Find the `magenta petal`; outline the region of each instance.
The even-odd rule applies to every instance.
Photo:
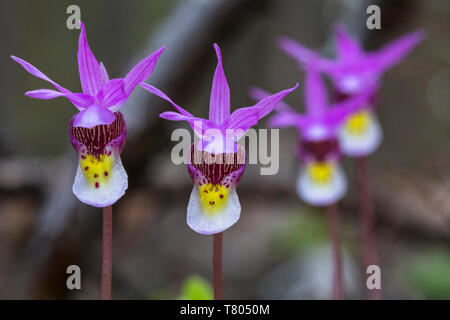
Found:
[[[261,100],[272,95],[268,92],[257,87],[251,87],[248,91],[250,97],[257,101]],[[295,112],[295,110],[289,105],[285,102],[284,101],[280,101],[276,109],[281,112]]]
[[[71,101],[79,110],[81,110],[93,104],[95,100],[90,96],[86,94],[80,93],[62,93],[58,91],[47,89],[37,89],[39,90],[34,90],[26,92],[25,95],[36,99],[42,99],[46,100],[55,98],[60,97],[65,97]]]
[[[277,39],[277,43],[280,49],[281,49],[287,54],[298,61],[303,64],[308,64],[312,60],[318,59],[319,55],[314,51],[304,47],[295,41],[287,37],[280,37]]]
[[[160,56],[166,47],[164,46],[158,50],[139,62],[126,76],[124,79],[125,82],[124,87],[125,93],[128,97],[137,85],[148,78],[152,73]]]
[[[78,64],[81,84],[82,86],[83,92],[92,96],[96,96],[98,91],[104,83],[104,78],[101,73],[99,64],[89,47],[86,36],[86,32],[84,24],[80,20],[81,32],[79,37],[78,50]]]
[[[285,112],[281,112],[276,114],[269,119],[268,123],[269,127],[274,128],[282,128],[286,127],[293,126],[299,129],[303,128],[309,124],[309,123],[306,117],[300,114],[296,113]]]
[[[160,117],[167,120],[174,121],[187,121],[198,135],[200,136],[204,135],[206,130],[212,129],[216,128],[215,124],[208,120],[196,117],[184,115],[180,114],[180,113],[168,111],[169,112],[164,112],[160,114]]]
[[[64,93],[61,93],[61,92],[49,89],[37,89],[39,90],[34,90],[26,92],[25,95],[32,98],[38,99],[42,99],[46,100],[55,98],[59,97],[64,96]]]
[[[99,125],[108,125],[115,121],[115,117],[114,113],[107,109],[98,105],[92,105],[75,115],[74,118],[73,126],[76,127],[92,128]]]
[[[295,83],[297,84],[292,88],[281,91],[278,93],[272,95],[261,100],[255,105],[259,110],[258,116],[259,118],[260,119],[270,113],[282,100],[287,95],[299,87],[299,83]]]
[[[109,76],[105,67],[103,63],[101,61],[100,66],[100,71],[102,75],[103,83],[106,84],[109,80]]]
[[[114,106],[121,105],[126,101],[126,96],[124,90],[124,83],[123,79],[114,79],[109,81],[101,88],[97,94],[96,99],[99,105],[106,108]]]
[[[63,87],[58,84],[46,76],[46,75],[26,61],[17,57],[13,56],[11,56],[12,59],[18,63],[28,72],[33,75],[50,83],[55,87],[61,92],[64,93],[70,93],[70,91]]]
[[[70,93],[70,94],[63,95],[70,100],[77,108],[86,108],[94,104],[94,98],[87,94],[81,93]]]
[[[183,115],[179,113],[171,111],[167,111],[160,114],[160,117],[171,121],[189,121],[195,117]]]
[[[237,109],[229,116],[226,122],[226,127],[230,129],[239,129],[246,130],[251,127],[257,124],[259,111],[256,106],[246,107]]]
[[[318,53],[301,45],[297,42],[287,37],[279,37],[277,40],[278,47],[291,57],[299,62],[302,66],[306,66],[315,61],[316,65],[321,70],[325,70],[333,67],[335,63],[334,61],[321,57]]]
[[[259,114],[260,118],[261,118],[265,116],[273,110],[281,101],[285,96],[295,90],[299,85],[299,83],[295,83],[297,84],[292,88],[284,90],[276,94],[271,95],[267,96],[259,101],[255,106],[259,108]]]
[[[329,112],[325,118],[325,122],[329,125],[334,126],[338,125],[348,116],[353,113],[368,107],[368,103],[373,96],[376,92],[378,88],[377,86],[373,86],[366,89],[358,95],[353,96],[342,102],[334,104]]]
[[[164,93],[155,87],[150,85],[146,83],[141,83],[140,85],[145,89],[151,93],[169,102],[173,106],[182,114],[189,117],[193,117],[193,115],[181,107],[176,104]]]
[[[327,95],[325,85],[317,69],[313,66],[308,66],[306,75],[305,84],[305,94],[306,106],[308,114],[312,116],[319,116],[323,115],[326,111],[327,101]]]
[[[220,49],[218,45],[214,44],[215,49],[218,61],[213,80],[211,92],[210,101],[209,120],[217,124],[217,125],[221,125],[225,121],[226,117],[230,114],[230,90],[224,72],[222,64],[222,57]]]
[[[379,50],[375,53],[371,54],[375,59],[378,65],[378,69],[382,72],[391,67],[399,62],[422,41],[425,37],[425,32],[418,30],[407,34],[391,42]]]
[[[258,122],[258,120],[262,118],[272,111],[283,98],[298,87],[298,82],[293,88],[287,89],[282,91],[278,93],[265,98],[261,100],[255,105],[251,107],[243,108],[235,110],[227,119],[227,128],[247,130]]]
[[[336,28],[336,40],[337,50],[340,58],[344,60],[351,60],[356,58],[361,55],[362,50],[358,42],[351,38],[343,24],[338,24]]]

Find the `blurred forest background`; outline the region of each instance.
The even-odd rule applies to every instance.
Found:
[[[317,1],[295,0],[236,0],[22,1],[9,0],[0,3],[0,106],[0,299],[48,298],[93,299],[100,297],[101,239],[101,210],[81,204],[71,192],[76,166],[76,154],[69,142],[67,126],[76,109],[63,98],[47,101],[33,100],[23,95],[26,90],[51,87],[47,83],[31,76],[8,57],[13,54],[30,62],[60,84],[75,92],[80,90],[76,53],[79,31],[66,29],[66,8],[73,3],[79,5],[90,45],[98,60],[103,62],[112,77],[121,77],[139,60],[164,44],[168,46],[148,82],[162,89],[175,101],[199,117],[207,114],[211,82],[216,63],[212,42],[221,45],[225,71],[230,85],[232,108],[254,104],[246,92],[253,84],[270,91],[285,89],[300,81],[300,88],[286,99],[291,105],[303,110],[303,76],[294,62],[275,46],[275,37],[286,35],[333,58],[333,28],[336,22],[343,21],[352,34],[362,40],[366,49],[375,49],[401,35],[418,28],[426,29],[427,38],[405,61],[387,73],[380,91],[378,111],[384,130],[384,143],[371,159],[372,185],[375,193],[376,231],[384,297],[389,299],[450,298],[450,42],[450,2],[446,0]],[[122,110],[127,120],[129,134],[122,158],[129,177],[129,191],[114,207],[113,299],[173,299],[182,296],[186,278],[211,280],[212,237],[195,234],[186,224],[186,208],[192,185],[185,166],[175,166],[170,159],[172,130],[184,124],[166,122],[157,114],[172,107],[138,87]],[[299,166],[293,152],[297,139],[294,129],[280,131],[280,172],[274,176],[259,176],[259,165],[248,165],[238,190],[243,210],[239,222],[224,233],[224,297],[239,299],[280,299],[329,298],[331,270],[327,228],[322,211],[305,205],[297,198],[294,185]],[[341,230],[345,254],[345,273],[348,298],[364,298],[365,275],[361,267],[361,236],[352,161],[345,159],[351,188],[341,204]],[[72,264],[80,265],[82,273],[82,290],[69,291],[66,287],[66,267]],[[366,29],[366,7],[375,3],[381,7],[381,30]]]

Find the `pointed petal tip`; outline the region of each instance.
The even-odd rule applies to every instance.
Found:
[[[410,41],[411,46],[416,45],[425,39],[427,35],[425,30],[423,29],[417,29],[417,30],[410,32],[400,37],[393,41],[394,42],[397,40],[402,42],[406,42]]]
[[[16,56],[12,55],[10,55],[10,58],[16,62],[22,65],[23,63],[27,63],[26,61]]]
[[[337,22],[335,25],[335,29],[336,33],[346,33],[346,27],[344,23],[342,22]]]
[[[287,53],[295,51],[298,51],[294,48],[303,47],[302,45],[295,40],[287,36],[283,35],[280,35],[276,37],[275,42],[278,48],[282,50]]]
[[[160,112],[159,117],[164,119],[169,120],[168,117],[170,117],[170,113],[171,114],[174,112],[166,111],[161,113]]]
[[[250,97],[254,97],[257,96],[261,89],[255,86],[250,86],[247,90],[247,92]]]
[[[337,22],[335,26],[335,33],[338,40],[342,41],[340,42],[344,41],[344,42],[352,39],[351,35],[349,33],[347,28],[343,22]]]
[[[411,35],[415,37],[417,41],[418,42],[423,41],[426,37],[427,36],[427,32],[423,29],[419,29],[412,32],[411,31]]]
[[[217,58],[220,63],[222,62],[222,56],[220,48],[217,43],[214,43],[213,46],[216,52],[216,54]]]
[[[84,24],[81,20],[79,20],[80,28],[79,40],[78,40],[79,42],[86,38],[86,28]]]
[[[275,42],[278,48],[285,52],[285,53],[289,52],[291,47],[295,41],[288,37],[283,35],[281,35],[276,38]]]
[[[167,47],[168,46],[164,45],[162,47],[150,55],[150,56],[154,55],[158,57],[164,52]]]
[[[275,40],[276,44],[280,47],[281,47],[287,42],[292,40],[288,37],[283,35],[278,35],[280,36],[277,36]]]
[[[23,94],[28,97],[33,98],[33,90],[29,91],[27,91]]]

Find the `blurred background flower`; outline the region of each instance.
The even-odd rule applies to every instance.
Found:
[[[227,74],[230,87],[243,89],[231,91],[231,100],[252,106],[246,88],[253,85],[268,89],[287,88],[302,79],[290,60],[273,44],[279,35],[285,35],[316,48],[325,56],[333,57],[334,25],[341,20],[366,50],[374,50],[393,39],[419,27],[427,30],[427,38],[405,61],[386,74],[379,97],[377,115],[383,124],[384,142],[372,158],[376,215],[376,230],[384,298],[450,298],[447,280],[450,219],[450,110],[449,106],[450,60],[448,39],[450,4],[447,0],[309,1],[277,0],[180,0],[128,1],[126,6],[119,2],[80,0],[81,18],[89,27],[89,41],[96,44],[95,53],[112,72],[111,78],[120,77],[142,58],[166,44],[166,52],[161,57],[150,82],[167,93],[175,101],[183,101],[193,115],[206,118],[212,73],[217,63],[210,46],[216,41],[227,54]],[[95,298],[99,296],[98,277],[100,270],[101,236],[98,231],[102,218],[93,209],[79,203],[70,190],[77,163],[67,136],[66,125],[74,112],[60,101],[32,101],[23,94],[23,88],[40,87],[42,80],[23,76],[8,56],[20,52],[33,57],[33,62],[73,91],[79,91],[76,62],[67,66],[67,60],[75,61],[77,30],[66,29],[68,1],[38,1],[3,1],[0,5],[1,54],[0,179],[0,298]],[[170,133],[180,125],[164,122],[156,115],[167,109],[166,103],[142,90],[134,90],[123,110],[129,131],[122,159],[129,175],[130,188],[115,208],[114,298],[178,297],[186,277],[194,273],[211,280],[211,243],[185,226],[185,210],[192,184],[184,165],[176,166],[170,162]],[[244,215],[224,236],[224,298],[328,298],[330,270],[328,241],[324,217],[318,210],[300,203],[294,189],[299,162],[291,154],[298,134],[293,130],[283,130],[280,134],[280,172],[274,176],[260,176],[260,165],[249,165],[239,187]],[[359,230],[357,226],[358,204],[351,187],[341,203],[341,219],[348,297],[364,298],[365,275],[360,269]],[[66,267],[71,264],[80,265],[82,272],[82,291],[69,291],[66,287]],[[373,4],[381,7],[381,30],[367,30],[366,25],[366,7]],[[304,108],[301,90],[287,98],[286,103]],[[356,178],[344,159],[350,180]]]

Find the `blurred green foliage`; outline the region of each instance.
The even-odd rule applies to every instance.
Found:
[[[410,260],[407,268],[406,269],[406,280],[412,288],[421,298],[428,299],[450,299],[450,253],[442,249],[440,250],[434,250],[419,254]]]
[[[180,295],[177,299],[184,300],[213,300],[213,290],[210,284],[206,280],[201,277],[196,275],[192,275],[187,278],[184,283],[182,287]]]

